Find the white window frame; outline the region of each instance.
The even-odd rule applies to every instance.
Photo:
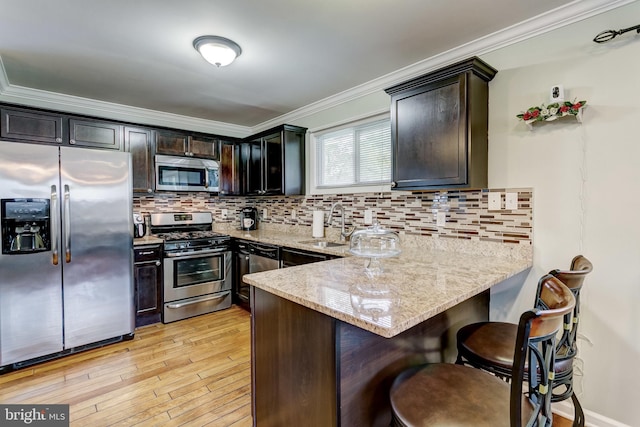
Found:
[[[309,130],[310,135],[309,142],[307,173],[307,181],[308,183],[307,194],[313,195],[332,194],[348,194],[368,192],[387,192],[391,190],[391,183],[381,183],[362,185],[330,186],[318,186],[317,146],[320,136],[326,133],[363,125],[390,118],[389,109],[384,111],[376,112],[341,122]]]

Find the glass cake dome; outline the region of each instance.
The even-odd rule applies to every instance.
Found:
[[[356,256],[370,258],[369,264],[367,267],[367,272],[382,273],[382,268],[379,259],[396,256],[401,253],[399,236],[394,232],[384,229],[376,222],[370,227],[354,232],[350,241],[350,253]]]

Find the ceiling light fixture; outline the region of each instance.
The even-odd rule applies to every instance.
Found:
[[[194,40],[193,45],[196,50],[201,54],[206,61],[218,67],[229,65],[242,53],[242,50],[238,44],[229,39],[218,36],[200,36]]]

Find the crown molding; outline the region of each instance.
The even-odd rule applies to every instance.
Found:
[[[385,89],[389,87],[474,56],[485,54],[493,51],[631,3],[638,0],[576,0],[566,5],[468,43],[433,56],[398,70],[261,123],[252,127],[242,126],[124,105],[18,86],[10,84],[0,57],[0,100],[17,104],[47,108],[151,125],[177,128],[238,137],[244,137],[286,123],[294,123],[298,120]]]
[[[8,77],[7,77],[5,68],[1,57],[0,58],[0,97],[8,90],[9,86]]]
[[[4,102],[13,103],[33,107],[37,107],[105,118],[155,126],[161,126],[236,137],[246,137],[252,133],[251,127],[242,126],[221,122],[180,115],[86,98],[29,88],[9,84],[2,61],[0,57],[0,100]]]
[[[267,129],[282,123],[292,123],[303,118],[374,93],[466,59],[470,57],[482,55],[585,19],[631,3],[638,0],[577,0],[564,6],[511,26],[471,42],[433,56],[360,85],[305,106],[253,127],[253,132]]]

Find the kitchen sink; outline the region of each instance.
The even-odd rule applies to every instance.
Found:
[[[341,243],[333,242],[322,240],[309,240],[307,241],[301,241],[298,243],[308,245],[321,248],[332,247],[337,247],[344,246],[347,244],[345,243]]]

